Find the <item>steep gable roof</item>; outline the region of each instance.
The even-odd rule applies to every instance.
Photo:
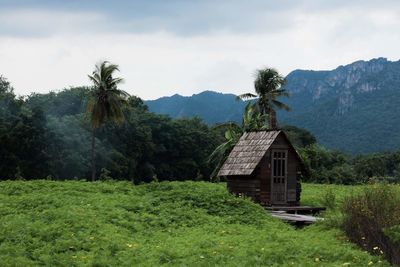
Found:
[[[266,130],[268,131],[245,132],[241,137],[231,152],[221,168],[217,176],[244,175],[251,175],[251,174],[257,166],[274,141],[282,131],[278,130]]]

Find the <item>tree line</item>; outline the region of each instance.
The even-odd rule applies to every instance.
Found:
[[[114,76],[119,66],[102,61],[89,77],[94,85],[89,87],[75,87],[56,92],[17,97],[7,79],[0,75],[0,179],[85,179],[89,180],[102,179],[117,179],[130,180],[136,183],[167,180],[209,180],[216,177],[217,171],[243,132],[278,127],[276,119],[276,109],[291,109],[279,100],[288,93],[282,88],[286,80],[274,69],[264,69],[257,72],[255,83],[255,94],[247,93],[237,97],[243,99],[254,99],[246,104],[241,125],[229,123],[209,127],[198,118],[171,119],[167,116],[151,113],[141,99],[117,88],[122,79]],[[372,179],[396,182],[400,180],[400,152],[382,153],[353,157],[338,151],[329,150],[318,145],[314,136],[307,130],[292,126],[281,126],[304,160],[310,175],[304,179],[309,182],[354,184],[367,182]]]
[[[0,179],[92,179],[92,159],[91,154],[93,131],[90,114],[86,112],[89,100],[93,92],[91,87],[78,87],[65,89],[57,93],[53,92],[46,94],[34,94],[24,97],[16,97],[10,84],[5,78],[0,77]],[[96,145],[96,171],[98,179],[126,179],[137,183],[158,180],[207,180],[213,168],[207,162],[207,157],[222,140],[220,132],[208,126],[197,118],[172,119],[166,116],[149,112],[141,99],[130,95],[122,107],[124,123],[119,125],[107,120],[96,131],[95,137]]]

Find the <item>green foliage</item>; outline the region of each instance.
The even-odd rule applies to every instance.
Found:
[[[50,176],[57,180],[73,179],[77,177],[89,179],[90,175],[90,155],[92,131],[85,115],[85,108],[92,88],[80,87],[45,94],[33,94],[24,99],[16,99],[11,86],[6,79],[0,78],[0,84],[0,180],[15,179],[18,170],[25,179],[38,179]],[[100,174],[101,168],[106,168],[113,179],[130,180],[136,183],[153,181],[155,176],[159,181],[196,179],[208,180],[214,165],[207,164],[207,157],[223,140],[222,132],[210,128],[198,118],[173,120],[168,117],[148,112],[147,107],[140,98],[130,96],[122,110],[126,124],[119,126],[107,122],[100,128],[96,130],[96,172]]]
[[[1,75],[0,76],[0,119],[9,119],[13,117],[20,109],[21,100],[20,99],[16,99],[16,97],[13,91],[13,88],[6,78]]]
[[[299,153],[301,156],[306,167],[309,171],[309,177],[305,177],[305,181],[308,181],[324,183],[340,183],[345,182],[349,184],[357,183],[352,180],[353,176],[347,176],[350,167],[346,165],[349,160],[349,157],[343,153],[335,151],[331,151],[315,144],[299,149]]]
[[[85,112],[90,91],[91,88],[87,87],[73,87],[66,89],[64,89],[58,92],[52,92],[44,94],[33,93],[27,97],[26,105],[30,110],[36,107],[40,107],[46,115],[54,117],[59,118],[66,116],[72,116],[81,114]]]
[[[14,179],[17,180],[24,180],[24,178],[23,178],[21,170],[19,166],[17,166],[17,167]]]
[[[100,174],[99,180],[104,181],[108,181],[112,180],[112,177],[110,175],[111,172],[105,168],[102,168]]]
[[[51,153],[55,152],[57,148],[57,143],[55,143],[53,133],[46,128],[46,118],[40,108],[36,108],[27,112],[20,112],[16,113],[11,116],[6,116],[4,121],[0,116],[0,153],[1,157],[0,166],[1,179],[13,179],[16,177],[32,177],[45,178],[51,172],[49,162]]]
[[[369,262],[377,263],[382,260],[378,257],[372,256],[350,244],[338,229],[326,229],[318,225],[310,226],[303,230],[297,230],[267,214],[263,208],[246,199],[234,197],[228,193],[224,185],[200,182],[164,182],[135,186],[127,182],[101,182],[89,183],[73,181],[64,182],[48,181],[2,181],[0,185],[0,260],[0,266],[169,266],[173,265],[188,266],[339,266],[346,264],[353,266],[367,266]],[[383,259],[379,266],[389,266]]]
[[[398,254],[400,243],[399,235],[400,217],[400,185],[376,184],[361,185],[355,186],[331,185],[303,184],[302,205],[326,205],[327,210],[324,214],[325,219],[320,225],[327,229],[336,228],[345,230],[350,240],[364,249],[369,250],[371,254],[380,255],[385,254],[386,258],[394,263],[399,261]],[[335,201],[331,201],[334,197]]]
[[[400,223],[400,193],[391,186],[383,184],[378,184],[366,188],[362,194],[350,197],[345,200],[342,211],[344,214],[343,228],[351,240],[372,253],[379,253],[384,254],[389,261],[394,264],[400,264],[400,243],[395,244],[385,233],[385,230],[388,230],[389,235],[396,238],[396,230]]]
[[[384,231],[387,236],[395,243],[400,244],[400,225],[395,225],[397,226],[390,227],[386,229]]]
[[[282,129],[286,134],[293,145],[298,148],[302,148],[317,143],[315,136],[305,129],[300,128],[295,126],[287,125],[286,125],[282,127]]]
[[[303,205],[320,206],[324,206],[326,202],[326,198],[330,193],[328,192],[333,192],[335,196],[335,203],[334,201],[335,206],[329,207],[327,208],[337,210],[341,207],[346,198],[351,195],[359,194],[367,185],[356,185],[348,186],[333,184],[314,184],[302,183],[302,187],[301,204]],[[400,191],[400,187],[398,185],[396,188]]]
[[[242,130],[245,131],[250,131],[267,129],[267,127],[265,123],[267,116],[266,114],[262,114],[257,107],[258,106],[254,103],[250,102],[246,105],[243,115],[242,122]]]
[[[399,169],[400,163],[400,152],[393,152],[377,153],[369,155],[360,155],[356,157],[340,152],[327,149],[316,144],[314,144],[306,147],[299,148],[299,152],[310,174],[309,177],[305,177],[305,181],[309,181],[321,183],[355,184],[365,183],[369,181],[399,183],[400,181]]]
[[[336,195],[332,188],[328,188],[326,191],[324,197],[323,195],[322,204],[323,206],[329,208],[327,209],[335,210],[336,206]]]

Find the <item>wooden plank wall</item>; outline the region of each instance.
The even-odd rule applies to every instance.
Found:
[[[237,195],[244,195],[251,198],[252,200],[256,202],[260,202],[260,180],[255,178],[253,177],[255,176],[246,176],[242,177],[238,176],[232,176],[227,178],[227,186],[230,193]]]
[[[287,200],[289,203],[296,204],[297,194],[297,170],[300,163],[298,161],[297,157],[295,153],[292,149],[289,149],[288,153],[288,157],[287,176],[288,174],[287,181]]]
[[[259,165],[255,171],[255,174],[258,179],[260,179],[260,200],[261,204],[268,205],[270,205],[271,195],[271,179],[270,152],[268,151],[265,156],[261,160]]]

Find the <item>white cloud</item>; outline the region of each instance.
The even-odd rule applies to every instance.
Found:
[[[45,92],[70,86],[89,85],[87,76],[93,69],[95,63],[102,59],[106,59],[120,65],[121,75],[125,80],[124,89],[145,99],[150,99],[177,93],[187,95],[209,89],[225,92],[240,93],[252,90],[253,76],[255,69],[265,66],[275,67],[284,74],[298,68],[309,69],[328,69],[357,60],[383,56],[392,59],[398,59],[398,48],[400,44],[400,37],[397,33],[400,23],[399,14],[396,9],[380,8],[364,8],[356,6],[349,9],[319,9],[306,11],[301,9],[281,11],[273,16],[271,20],[261,18],[260,22],[289,19],[279,23],[279,30],[237,31],[229,30],[225,31],[224,27],[194,35],[179,35],[174,32],[155,30],[147,32],[129,31],[118,31],[117,24],[112,22],[108,23],[108,17],[100,13],[60,11],[56,13],[44,10],[27,10],[10,13],[5,17],[0,14],[0,22],[13,26],[19,34],[0,32],[0,73],[10,80],[19,94],[27,94],[31,92]],[[237,17],[238,22],[247,18]]]
[[[34,9],[4,9],[0,11],[0,34],[4,36],[31,37],[45,37],[50,35],[72,33],[93,32],[110,30],[107,26],[107,21],[106,16],[100,13],[75,11],[76,12],[44,9]]]

